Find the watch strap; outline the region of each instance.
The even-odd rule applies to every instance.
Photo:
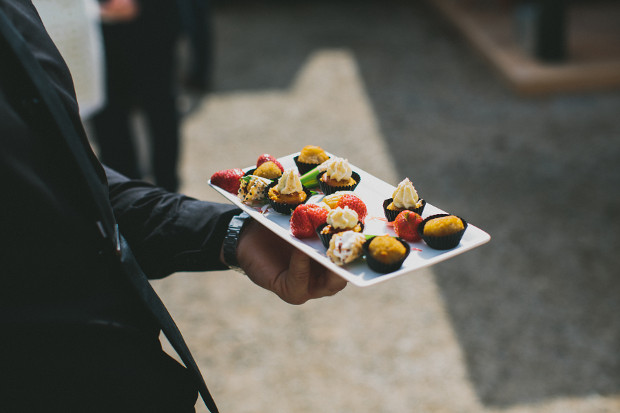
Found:
[[[239,239],[244,226],[251,217],[245,212],[242,213],[233,217],[228,226],[226,235],[223,242],[223,256],[225,264],[229,266],[229,268],[241,273],[246,274],[240,267],[237,258],[237,248]]]

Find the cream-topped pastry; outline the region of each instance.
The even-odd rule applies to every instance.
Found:
[[[407,178],[399,183],[392,196],[393,202],[394,207],[401,209],[414,209],[421,206],[422,201],[420,200],[417,192],[411,181]]]
[[[352,173],[352,169],[347,159],[339,158],[334,158],[322,163],[319,167],[319,171],[325,170],[325,174],[328,179],[336,181],[342,181],[347,182],[351,179]]]
[[[293,169],[289,169],[284,171],[284,172],[276,184],[268,190],[268,196],[271,201],[282,204],[293,205],[297,205],[306,201],[307,195],[305,191],[298,175]]]
[[[353,171],[347,159],[339,158],[333,158],[319,165],[318,169],[320,173],[318,183],[321,190],[324,194],[329,195],[337,191],[353,191],[359,183],[361,178],[359,174]]]
[[[330,241],[329,247],[326,253],[329,258],[337,265],[343,265],[353,261],[362,255],[363,250],[362,247],[366,240],[365,236],[357,232],[351,231],[345,231],[333,235]]]
[[[341,158],[331,158],[323,162],[317,167],[320,172],[322,172],[326,171],[330,164],[336,160]]]
[[[278,181],[276,189],[280,194],[288,195],[297,192],[302,192],[303,188],[302,184],[298,175],[293,169],[286,169]]]
[[[346,206],[344,207],[338,207],[329,211],[326,217],[326,221],[324,225],[318,227],[319,236],[325,247],[328,247],[330,238],[335,234],[347,231],[353,231],[357,233],[362,233],[364,226],[359,220],[359,215],[355,210]]]
[[[330,225],[337,230],[352,229],[358,224],[359,220],[357,212],[351,209],[347,206],[343,207],[345,208],[338,207],[332,210],[328,213],[326,221],[328,225]]]

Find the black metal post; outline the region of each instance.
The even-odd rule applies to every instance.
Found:
[[[515,18],[518,40],[526,52],[538,59],[545,62],[560,62],[565,60],[567,55],[566,46],[567,31],[566,16],[567,0],[524,0],[517,5]]]
[[[535,53],[536,57],[547,62],[560,62],[566,60],[566,0],[539,0],[540,10],[538,20],[538,25]]]

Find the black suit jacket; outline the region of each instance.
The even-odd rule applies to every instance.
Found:
[[[98,178],[94,191],[103,197],[92,197],[86,181],[58,127],[24,67],[24,63],[13,54],[6,38],[0,35],[0,177],[2,197],[0,219],[2,237],[0,285],[0,328],[7,331],[17,326],[58,326],[69,327],[92,324],[126,327],[156,336],[159,327],[143,303],[139,301],[121,270],[110,244],[111,224],[116,223],[131,246],[140,265],[150,278],[160,278],[177,271],[214,270],[227,268],[219,261],[219,251],[227,224],[238,210],[232,206],[201,201],[166,191],[143,182],[132,181],[100,165],[91,149],[81,124],[70,74],[62,58],[47,34],[32,4],[27,0],[0,0],[0,8],[18,31],[18,35],[44,70],[47,82],[58,96],[79,138],[78,158],[86,159]],[[106,199],[103,205],[97,198]]]

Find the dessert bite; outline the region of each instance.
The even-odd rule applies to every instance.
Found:
[[[312,145],[308,145],[303,147],[299,155],[294,157],[294,161],[297,166],[299,173],[303,175],[319,165],[329,159],[329,157],[325,151],[321,147]]]
[[[336,265],[341,266],[351,262],[363,255],[363,246],[366,240],[365,236],[357,232],[351,231],[346,231],[335,234],[331,239],[326,254]]]
[[[284,169],[280,162],[274,157],[271,155],[266,153],[261,155],[260,155],[257,160],[256,166],[257,168],[261,166],[264,163],[269,161],[272,162],[278,166],[282,173],[283,171],[284,173]]]
[[[240,201],[247,204],[255,204],[264,202],[266,197],[265,191],[267,187],[272,181],[268,179],[252,175],[245,176],[240,179],[240,186],[237,195]]]
[[[338,191],[353,191],[360,181],[360,175],[353,171],[347,159],[339,158],[332,158],[318,166],[320,172],[318,176],[318,181],[320,189],[327,195],[332,194]]]
[[[350,191],[338,191],[324,197],[322,201],[328,205],[330,209],[334,209],[339,206],[338,203],[342,197],[346,194],[354,194],[354,192]]]
[[[400,268],[410,252],[409,244],[397,238],[387,235],[373,237],[364,244],[364,249],[369,267],[377,272],[384,273],[394,272]]]
[[[463,223],[461,219],[453,215],[444,216],[435,218],[428,220],[424,228],[423,234],[429,236],[444,236],[451,235],[455,233],[464,229]]]
[[[446,214],[437,214],[426,218],[418,227],[418,232],[422,238],[431,248],[443,250],[456,247],[460,242],[467,227],[467,222],[461,218],[454,215]]]
[[[421,215],[426,204],[426,200],[419,198],[419,197],[417,192],[411,181],[406,177],[404,180],[400,182],[394,191],[391,198],[385,200],[383,204],[384,212],[387,219],[390,222],[394,221],[397,215],[404,210],[409,210]]]
[[[345,206],[344,208],[338,207],[328,212],[325,224],[319,226],[316,230],[324,246],[328,248],[331,239],[334,234],[345,231],[351,231],[361,233],[363,229],[363,225],[359,220],[358,214],[353,210]]]
[[[351,191],[338,191],[332,194],[331,194],[324,197],[323,202],[329,206],[329,208],[334,209],[338,207],[344,208],[346,206],[353,210],[357,212],[359,220],[363,223],[367,214],[367,208],[364,202]]]
[[[253,175],[273,180],[277,179],[281,177],[283,173],[281,168],[275,162],[271,161],[265,161],[258,166],[252,173]]]
[[[278,181],[270,184],[267,190],[267,196],[270,203],[275,210],[280,213],[289,214],[299,205],[305,202],[309,196],[309,192],[302,185],[298,175],[293,169],[289,169],[284,171],[284,172]]]

